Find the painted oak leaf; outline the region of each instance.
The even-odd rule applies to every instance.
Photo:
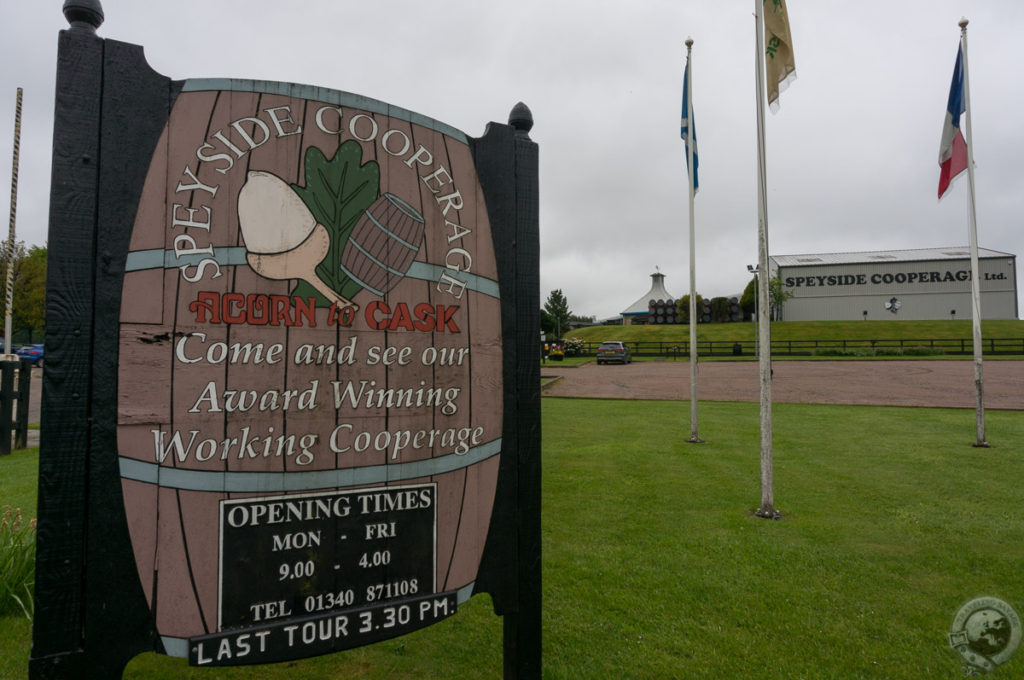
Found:
[[[362,162],[362,147],[357,141],[349,140],[340,145],[333,158],[328,160],[318,147],[308,147],[305,156],[305,186],[292,185],[293,189],[306,205],[318,223],[326,228],[330,236],[330,247],[326,256],[316,269],[317,275],[332,289],[349,300],[363,288],[340,269],[342,254],[353,229],[359,218],[378,196],[380,179],[379,165],[376,161]],[[293,291],[293,295],[301,297],[316,297],[321,304],[328,302],[307,282],[300,282]]]

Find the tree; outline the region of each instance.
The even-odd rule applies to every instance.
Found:
[[[742,294],[739,302],[745,318],[754,318],[756,311],[756,282],[757,278],[756,274],[747,285]]]
[[[556,324],[552,317],[543,307],[540,311],[540,328],[542,333],[544,333],[545,337],[549,339],[553,339],[555,335]]]
[[[690,297],[688,293],[678,300],[677,303],[678,314],[683,324],[689,324],[689,303]],[[698,292],[696,300],[696,305],[698,321],[699,321],[702,314],[704,300]]]
[[[45,324],[45,304],[47,247],[34,245],[26,249],[24,242],[16,242],[12,253],[13,267],[13,279],[12,340],[17,339],[25,341],[41,340]],[[5,240],[1,246],[5,257],[0,264],[0,314],[6,319],[6,291],[7,263],[7,243]]]
[[[567,301],[561,289],[554,289],[549,295],[542,311],[542,325],[544,321],[544,313],[547,313],[547,321],[550,325],[545,331],[553,334],[555,338],[561,338],[562,334],[568,329],[572,314]]]
[[[730,305],[729,297],[715,297],[710,300],[711,316],[711,321],[717,323],[727,322],[731,320]]]
[[[779,276],[769,279],[769,290],[770,316],[772,320],[780,320],[783,304],[789,299],[793,297],[793,293],[785,289]],[[740,305],[745,315],[754,316],[756,312],[757,298],[756,292],[757,276],[755,275],[748,284],[743,293],[740,301]]]
[[[779,275],[769,279],[769,295],[771,316],[772,320],[780,320],[782,315],[782,307],[787,300],[793,297],[793,292],[785,289]]]

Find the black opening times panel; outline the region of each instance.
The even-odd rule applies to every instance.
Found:
[[[436,594],[436,484],[378,487],[310,494],[222,500],[220,518],[220,573],[219,630],[262,625],[291,617],[308,617],[343,610],[373,608],[390,601],[418,599]]]

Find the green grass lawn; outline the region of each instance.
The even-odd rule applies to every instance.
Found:
[[[776,678],[788,680],[842,678],[931,679],[962,678],[962,664],[945,639],[954,615],[963,602],[980,595],[998,596],[1024,613],[1024,525],[1019,514],[1024,502],[1024,417],[1018,412],[988,411],[986,423],[991,449],[973,449],[974,410],[957,410],[775,404],[775,500],[785,519],[770,522],[751,515],[759,503],[758,404],[704,402],[699,409],[701,445],[688,444],[688,403],[544,399],[543,509],[544,677],[549,679]],[[125,678],[358,678],[362,679],[501,678],[501,624],[485,596],[477,596],[450,619],[399,639],[326,657],[272,666],[221,670],[189,669],[180,661],[149,654],[132,661]],[[0,618],[0,678],[23,677],[30,633],[27,620]],[[31,466],[32,453],[0,459],[0,480],[7,480],[12,467]],[[1023,650],[993,677],[1024,677]],[[3,493],[25,494],[24,481],[2,486]]]
[[[594,361],[594,356],[577,356],[575,357],[568,357],[557,361],[549,359],[545,362],[542,362],[542,372],[546,369],[557,369],[561,367],[574,367]]]
[[[27,517],[36,517],[37,478],[38,468],[38,448],[16,451],[12,455],[0,457],[0,508],[7,506],[14,508],[20,508]]]

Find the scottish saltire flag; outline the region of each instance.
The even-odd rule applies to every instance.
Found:
[[[962,44],[958,51],[948,100],[939,153],[940,176],[937,196],[941,199],[955,177],[968,168],[968,155],[966,142],[960,128],[960,117],[965,111],[963,57]]]
[[[688,57],[684,73],[681,124],[681,136],[684,141],[684,147],[686,151],[687,164],[694,191],[698,190],[698,165],[697,139],[694,122],[690,120],[691,109],[689,79],[690,64]],[[691,133],[693,144],[692,154],[694,167],[690,168],[690,150],[687,145],[688,131],[692,127]]]

